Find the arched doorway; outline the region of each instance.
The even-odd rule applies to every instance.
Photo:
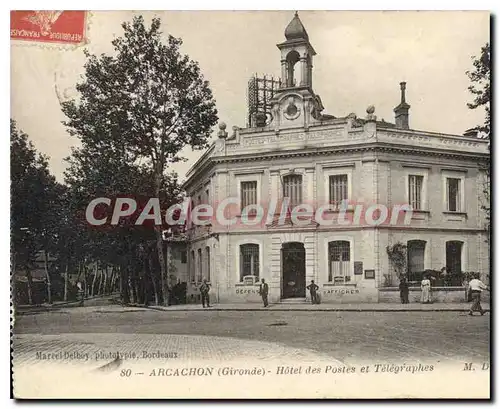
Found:
[[[304,244],[299,242],[289,242],[282,245],[281,251],[282,273],[282,298],[304,298],[306,295],[306,281],[305,276],[306,270],[305,265],[306,260]]]

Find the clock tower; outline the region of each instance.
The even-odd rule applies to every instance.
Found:
[[[277,131],[286,128],[304,127],[306,129],[316,122],[320,121],[323,108],[320,98],[314,92],[312,88],[312,62],[316,53],[309,40],[308,34],[297,13],[285,29],[285,41],[277,45],[281,53],[281,74],[282,80],[280,90],[275,93],[271,101],[272,107],[272,120],[270,125]]]

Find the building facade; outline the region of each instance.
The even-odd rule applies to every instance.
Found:
[[[489,256],[481,198],[489,160],[488,142],[475,137],[419,131],[411,128],[405,83],[400,83],[401,99],[395,109],[394,123],[377,120],[374,106],[369,106],[363,119],[351,114],[345,117],[325,116],[321,100],[312,87],[314,50],[300,18],[296,15],[285,30],[286,40],[278,45],[281,56],[281,79],[264,106],[264,111],[253,112],[246,128],[234,127],[229,133],[221,123],[218,139],[194,165],[188,173],[184,187],[193,205],[209,204],[216,210],[229,198],[236,198],[242,203],[233,206],[232,216],[239,222],[228,227],[212,220],[203,226],[193,225],[187,231],[187,263],[188,301],[204,277],[212,284],[212,297],[221,302],[260,302],[258,283],[263,277],[269,285],[270,302],[307,301],[307,286],[312,279],[320,288],[322,303],[397,301],[398,272],[387,251],[399,242],[407,246],[407,276],[416,287],[425,271],[440,271],[445,284],[434,293],[438,301],[458,301],[464,299],[461,284],[445,278],[457,277],[464,272],[477,272],[486,280],[489,275]],[[305,203],[315,213],[326,204],[334,205],[320,214],[335,221],[328,225],[306,218],[299,222],[281,209],[285,200],[289,208]],[[263,222],[248,226],[238,223],[248,215],[241,209],[261,205],[266,213]],[[276,212],[270,203],[278,203]],[[375,223],[374,219],[388,222]]]

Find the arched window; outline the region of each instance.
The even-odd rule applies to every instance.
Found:
[[[446,241],[446,267],[447,273],[454,275],[459,275],[462,271],[462,255],[463,241]]]
[[[294,50],[289,53],[288,54],[286,58],[287,66],[287,77],[286,82],[288,87],[292,87],[296,86],[296,79],[294,75],[295,71],[295,66],[298,61],[299,61],[300,57],[299,53]]]
[[[288,175],[283,178],[283,197],[289,199],[289,204],[292,209],[297,205],[302,204],[302,175],[291,174],[293,175]]]
[[[410,281],[421,280],[422,273],[425,269],[425,250],[426,242],[421,240],[411,240],[407,242],[407,258],[408,280]]]
[[[195,282],[196,272],[195,270],[196,268],[195,253],[193,249],[191,252],[191,253],[189,269],[189,274],[190,282]]]
[[[210,255],[210,248],[208,245],[205,249],[206,261],[206,278],[209,283],[211,280],[211,274]]]
[[[244,244],[240,246],[240,281],[243,281],[244,277],[249,275],[259,277],[259,244]]]
[[[197,250],[198,256],[198,265],[197,278],[196,282],[200,282],[202,281],[203,273],[203,265],[202,254],[202,250],[200,249]]]
[[[333,241],[328,243],[329,276],[328,281],[331,282],[338,282],[339,284],[351,281],[350,261],[351,259],[350,248],[350,241]]]

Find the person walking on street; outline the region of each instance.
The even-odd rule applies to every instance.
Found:
[[[480,302],[481,294],[482,290],[489,290],[489,288],[481,281],[477,278],[473,278],[469,283],[469,290],[471,294],[472,298],[472,304],[469,313],[472,317],[474,311],[479,311],[482,316],[485,312],[482,308]]]
[[[318,302],[317,291],[319,288],[320,287],[315,284],[314,280],[311,280],[311,284],[306,287],[310,292],[311,299],[311,303],[313,304],[317,304]]]
[[[206,303],[206,307],[212,307],[210,306],[209,297],[210,285],[208,284],[206,278],[205,280],[204,278],[203,283],[200,287],[201,299],[203,307],[204,309]]]
[[[403,304],[408,304],[409,302],[409,288],[408,283],[405,277],[402,277],[399,285],[401,302]]]
[[[263,301],[264,307],[268,307],[268,296],[269,288],[267,282],[266,284],[264,279],[262,279],[261,282],[259,290],[259,294],[261,295]]]

